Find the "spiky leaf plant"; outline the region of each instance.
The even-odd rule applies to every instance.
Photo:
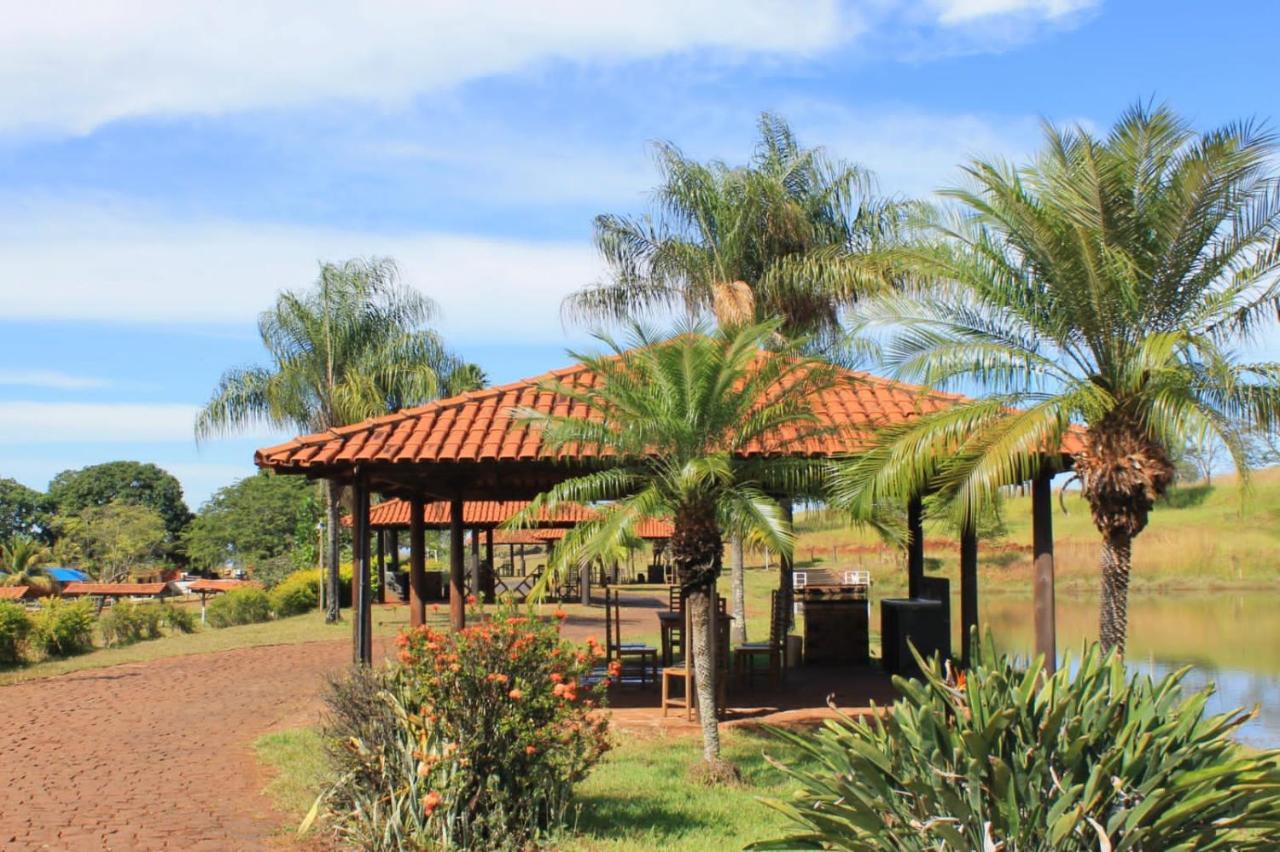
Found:
[[[944,675],[938,664],[923,665],[924,681],[894,679],[903,696],[887,713],[859,719],[841,715],[816,732],[776,732],[815,759],[816,769],[782,769],[802,785],[792,802],[768,801],[800,827],[790,836],[752,846],[757,849],[808,848],[908,850],[973,849],[996,850],[1086,850],[1273,849],[1280,839],[1280,752],[1253,752],[1234,742],[1231,736],[1252,714],[1239,711],[1209,717],[1204,713],[1210,691],[1185,695],[1180,686],[1185,668],[1154,683],[1148,676],[1127,674],[1122,659],[1093,645],[1054,674],[1046,677],[1039,659],[1026,668],[1007,656],[997,657],[989,637],[974,666],[963,676]]]

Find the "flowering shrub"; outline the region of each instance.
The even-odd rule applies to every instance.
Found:
[[[399,636],[399,662],[372,676],[380,679],[382,708],[374,710],[339,685],[329,699],[335,717],[329,733],[335,748],[340,777],[329,800],[339,834],[361,848],[520,848],[535,842],[564,821],[573,787],[607,750],[606,719],[597,712],[608,678],[589,686],[585,683],[604,652],[594,642],[581,649],[561,640],[558,621],[545,621],[505,606],[494,617],[454,634],[426,626]],[[371,726],[371,716],[385,721]]]

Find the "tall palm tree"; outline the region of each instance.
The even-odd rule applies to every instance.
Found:
[[[937,238],[906,256],[921,282],[903,293],[883,296],[858,306],[856,327],[879,324],[891,330],[885,353],[900,374],[935,384],[986,387],[994,396],[933,415],[888,434],[883,445],[844,471],[841,497],[865,509],[883,495],[933,481],[954,492],[971,513],[1001,485],[1036,474],[1045,450],[1057,448],[1073,421],[1084,427],[1073,467],[1102,538],[1100,635],[1104,646],[1124,652],[1132,541],[1145,527],[1154,504],[1174,478],[1170,449],[1209,434],[1224,442],[1242,474],[1247,472],[1243,433],[1280,422],[1280,364],[1243,362],[1234,348],[1274,317],[1280,293],[1280,188],[1272,170],[1274,137],[1245,122],[1198,135],[1166,107],[1136,106],[1125,113],[1103,140],[1086,131],[1046,129],[1044,150],[1022,168],[977,160],[966,168],[974,185],[946,193],[958,209],[935,223]]]
[[[840,326],[841,309],[864,293],[880,289],[885,281],[882,251],[898,239],[908,205],[876,196],[874,176],[860,166],[829,157],[823,149],[802,147],[783,118],[764,113],[759,120],[759,138],[748,164],[732,167],[718,160],[703,163],[690,159],[668,141],[655,146],[661,182],[654,192],[653,212],[639,217],[600,215],[595,222],[595,244],[608,265],[608,280],[570,295],[563,306],[567,318],[592,322],[634,321],[653,311],[673,310],[690,318],[712,316],[722,328],[780,317],[783,338],[805,337],[813,348],[833,357],[845,339]],[[741,541],[735,538],[731,548],[733,612],[743,614],[745,601]],[[746,641],[746,620],[740,617],[733,622],[734,641]]]
[[[790,351],[762,358],[762,347],[778,333],[778,321],[706,334],[696,327],[663,341],[637,331],[628,350],[605,338],[612,354],[574,356],[599,379],[589,387],[567,381],[553,383],[547,389],[584,404],[587,415],[554,415],[524,409],[517,417],[540,428],[551,451],[571,445],[590,445],[617,464],[568,480],[535,499],[513,525],[532,520],[565,502],[600,503],[598,517],[571,530],[555,550],[549,574],[611,555],[639,521],[663,515],[673,518],[672,560],[686,592],[692,623],[696,689],[701,708],[705,760],[717,768],[721,762],[715,703],[714,643],[711,634],[712,593],[721,569],[724,532],[743,534],[785,554],[793,547],[791,524],[772,494],[809,493],[821,483],[826,469],[816,460],[768,456],[786,430],[801,437],[819,432],[811,407],[812,396],[836,381],[831,368]]]
[[[55,590],[55,582],[45,566],[49,555],[48,548],[36,539],[25,536],[16,536],[0,546],[0,571],[4,571],[4,576],[0,578],[0,585],[13,586],[26,586],[42,594],[52,594]]]
[[[225,371],[196,424],[197,438],[237,431],[257,422],[308,432],[318,432],[433,399],[457,364],[428,325],[438,312],[432,300],[400,283],[397,267],[390,259],[353,259],[340,264],[324,263],[314,287],[303,292],[285,291],[259,319],[259,332],[272,364]],[[327,487],[328,523],[327,621],[338,621],[339,518],[342,489],[330,482]]]

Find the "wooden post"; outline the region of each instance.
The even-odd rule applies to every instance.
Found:
[[[591,602],[591,584],[592,566],[589,562],[579,567],[579,581],[580,601],[583,606],[590,606]]]
[[[356,665],[372,663],[370,626],[371,622],[370,614],[371,602],[368,521],[369,498],[367,486],[358,472],[353,483],[352,540],[353,560],[353,661]]]
[[[376,595],[377,603],[386,604],[386,585],[387,581],[386,562],[386,530],[376,530],[374,534],[376,538],[376,557],[378,584]]]
[[[920,596],[924,571],[924,555],[923,512],[921,496],[915,495],[909,501],[907,511],[908,541],[907,562],[908,584],[908,598],[916,598]]]
[[[787,621],[788,628],[793,623],[794,615],[794,582],[793,555],[779,553],[779,566],[780,573],[779,582],[780,591],[788,614]],[[780,502],[786,522],[789,526],[793,520],[793,508],[790,499],[782,499]],[[766,568],[768,564],[768,551],[766,547]],[[717,604],[713,598],[712,603],[713,607]]]
[[[490,527],[485,529],[485,541],[486,555],[485,566],[482,572],[483,583],[484,601],[489,604],[495,603],[496,585],[495,577],[496,569],[494,552],[493,529]]]
[[[967,666],[971,663],[971,635],[977,628],[979,623],[978,602],[978,541],[974,524],[971,520],[961,529],[960,554],[961,642],[963,664]]]
[[[425,596],[426,592],[425,561],[424,501],[422,495],[414,495],[410,500],[409,534],[410,538],[410,626],[415,627],[425,624]]]
[[[463,501],[460,495],[456,494],[450,501],[450,622],[452,630],[462,630],[465,626],[465,581],[463,511]]]
[[[1034,601],[1035,651],[1037,655],[1043,655],[1046,673],[1053,673],[1056,669],[1056,630],[1054,558],[1052,522],[1052,480],[1054,472],[1043,468],[1032,484],[1033,543],[1034,563]]]
[[[401,581],[400,570],[399,532],[397,528],[393,527],[387,531],[390,556],[390,574],[396,578],[398,585]]]

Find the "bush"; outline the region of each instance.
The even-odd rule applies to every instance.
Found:
[[[157,639],[162,635],[161,627],[165,620],[165,609],[160,603],[120,600],[115,603],[98,620],[99,631],[106,646],[118,646],[131,644],[146,639]]]
[[[320,584],[320,571],[313,569],[292,572],[270,591],[270,603],[272,611],[279,617],[286,617],[300,614],[317,608],[319,604]]]
[[[189,634],[197,631],[197,621],[195,613],[191,608],[177,606],[166,603],[163,606],[164,622],[171,631],[177,633]]]
[[[594,712],[608,678],[591,688],[584,683],[598,659],[599,648],[577,649],[560,639],[558,624],[541,621],[505,606],[494,619],[452,634],[425,627],[399,636],[399,662],[380,672],[358,673],[331,689],[328,701],[332,716],[326,731],[336,778],[323,800],[339,837],[356,848],[527,848],[564,824],[574,783],[582,779],[607,749],[606,720]]]
[[[893,679],[902,696],[888,713],[869,722],[842,716],[817,733],[774,732],[816,760],[821,769],[801,771],[779,766],[802,785],[793,803],[769,802],[804,828],[800,833],[752,848],[975,849],[1146,849],[1275,848],[1280,839],[1280,752],[1251,752],[1232,741],[1232,734],[1251,715],[1239,711],[1205,718],[1207,691],[1184,697],[1179,686],[1186,669],[1154,683],[1147,676],[1128,677],[1121,659],[1088,646],[1074,675],[1072,662],[1045,678],[1038,662],[1022,671],[1008,658],[997,658],[990,641],[967,676],[943,677],[937,664],[925,666],[925,681]]]
[[[270,616],[270,605],[267,593],[260,588],[245,586],[230,590],[215,597],[207,606],[207,620],[212,627],[221,628],[267,621]]]
[[[34,620],[32,635],[38,645],[46,655],[63,657],[83,653],[93,648],[94,613],[92,604],[87,600],[72,601],[56,597],[44,598]]]
[[[23,605],[10,602],[0,602],[0,663],[13,664],[22,662],[28,636],[32,629],[32,621]]]

